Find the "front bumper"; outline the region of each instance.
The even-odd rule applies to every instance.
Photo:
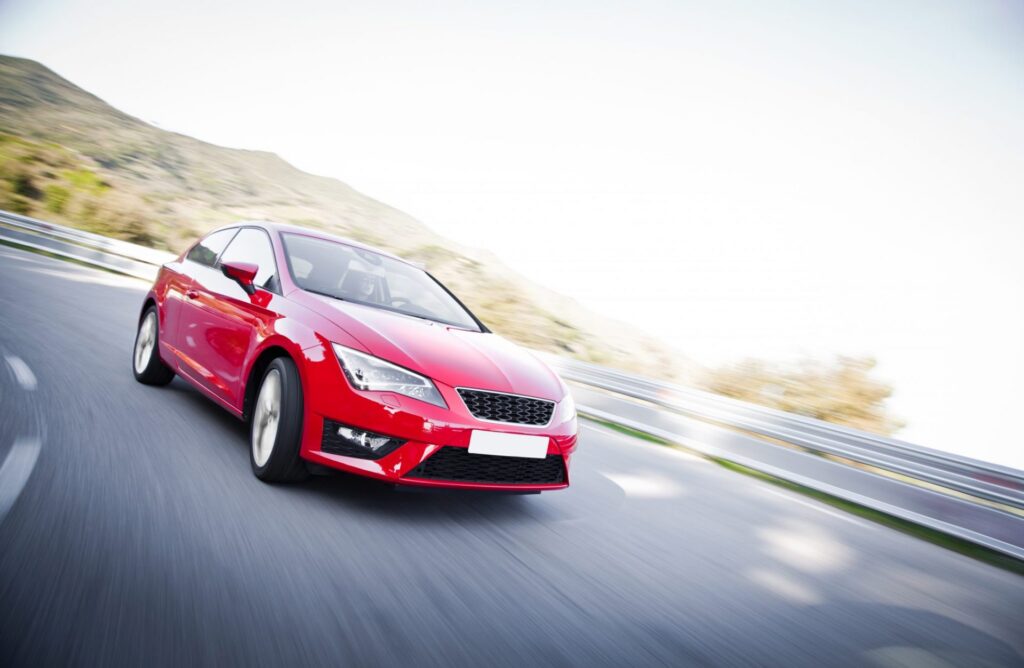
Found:
[[[453,479],[441,477],[424,477],[424,468],[419,466],[435,455],[442,456],[442,448],[457,447],[464,450],[467,446],[452,446],[416,441],[409,441],[390,454],[378,460],[361,459],[328,453],[320,450],[304,450],[302,456],[309,461],[329,467],[362,475],[393,483],[417,486],[505,490],[550,490],[566,488],[569,484],[568,469],[570,455],[564,454],[555,446],[550,446],[547,460],[532,460],[545,465],[557,459],[560,470],[557,481],[539,483],[460,479]],[[493,457],[485,455],[470,455],[476,458],[512,460],[521,459],[512,457]]]
[[[561,489],[569,486],[569,463],[577,442],[577,422],[574,414],[563,415],[559,405],[550,424],[542,427],[481,421],[471,415],[453,387],[434,381],[449,407],[444,408],[393,393],[358,391],[348,384],[334,355],[311,347],[303,364],[305,411],[301,457],[310,462],[392,483],[417,486],[516,491],[539,491]],[[482,430],[545,436],[549,438],[547,459],[520,462],[525,468],[512,475],[505,472],[514,462],[490,462],[479,460],[515,460],[520,458],[477,455],[454,457],[461,463],[483,464],[478,470],[486,471],[491,479],[475,481],[465,467],[438,466],[442,460],[435,460],[434,465],[417,468],[438,453],[449,460],[448,451],[440,453],[442,448],[468,449],[470,436],[473,430]],[[322,446],[325,419],[407,441],[402,445],[379,459],[366,459],[325,452]],[[532,478],[522,470],[530,471],[536,465],[551,473],[560,464],[561,476],[547,476],[547,482],[518,482]]]

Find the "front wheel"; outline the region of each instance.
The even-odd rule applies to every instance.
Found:
[[[254,475],[264,482],[289,482],[305,479],[308,475],[308,470],[299,456],[302,431],[303,398],[300,377],[293,361],[285,357],[280,357],[273,360],[264,373],[252,414],[250,460]]]
[[[142,383],[150,385],[165,385],[171,382],[175,374],[161,359],[159,353],[159,321],[155,305],[151,305],[145,311],[140,321],[133,351],[133,370],[136,380]]]

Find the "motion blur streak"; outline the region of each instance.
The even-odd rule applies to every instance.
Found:
[[[108,284],[92,271],[0,248],[0,348],[26,362],[38,380],[36,391],[26,393],[6,366],[0,367],[0,458],[7,461],[17,437],[40,435],[36,465],[0,527],[0,665],[636,665],[960,665],[1021,666],[1024,647],[1024,579],[877,525],[868,530],[773,493],[763,483],[604,429],[587,429],[574,465],[574,486],[565,492],[531,497],[396,491],[346,476],[322,477],[300,487],[264,485],[246,468],[247,428],[178,380],[161,389],[138,386],[129,368],[140,289]]]

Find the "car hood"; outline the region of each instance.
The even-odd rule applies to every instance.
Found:
[[[447,325],[327,297],[305,293],[317,303],[306,303],[365,346],[369,353],[454,387],[465,387],[506,392],[560,401],[565,393],[563,384],[551,370],[531,353],[495,334],[468,331]]]

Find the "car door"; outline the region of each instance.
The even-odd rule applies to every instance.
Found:
[[[207,369],[202,362],[204,356],[201,349],[200,342],[194,335],[200,322],[206,317],[205,311],[198,302],[199,292],[194,286],[198,275],[214,267],[220,254],[238,231],[236,227],[215,232],[200,240],[186,255],[180,268],[181,284],[180,288],[185,296],[178,310],[176,324],[172,325],[172,337],[178,372],[204,388],[208,388],[212,385]]]
[[[163,355],[177,361],[178,336],[178,329],[180,325],[182,304],[186,301],[188,291],[192,282],[185,265],[185,259],[164,264],[161,274],[162,285],[161,290],[160,332],[159,339]]]
[[[280,303],[278,274],[270,237],[266,231],[252,226],[239,229],[212,266],[198,265],[193,276],[190,304],[192,314],[188,320],[183,319],[180,338],[185,355],[195,373],[193,379],[202,384],[210,393],[235,410],[241,411],[243,406],[245,379],[243,375],[249,355],[277,316],[275,309]],[[247,294],[238,283],[223,274],[220,264],[231,261],[255,263],[258,269],[254,283],[258,289],[251,295]]]

